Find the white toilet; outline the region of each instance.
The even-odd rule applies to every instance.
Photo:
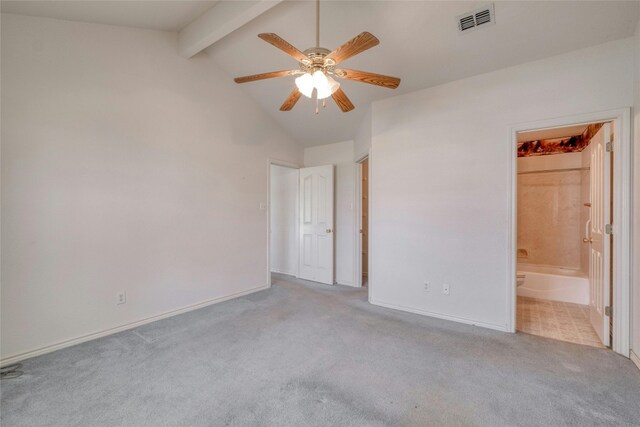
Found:
[[[526,273],[518,272],[517,273],[516,277],[517,279],[517,287],[519,287],[524,284],[526,275],[524,274]]]

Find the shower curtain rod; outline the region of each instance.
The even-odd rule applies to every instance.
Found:
[[[569,168],[551,169],[541,170],[529,171],[517,172],[517,175],[531,174],[540,173],[563,172],[566,171],[583,171],[590,170],[590,167],[584,167],[580,168]]]

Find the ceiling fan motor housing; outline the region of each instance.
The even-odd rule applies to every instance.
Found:
[[[307,49],[302,53],[309,58],[310,63],[308,65],[305,61],[301,63],[301,68],[305,71],[309,71],[313,72],[314,70],[321,69],[327,71],[331,71],[335,65],[335,61],[330,58],[325,58],[332,52],[326,48],[318,47],[315,47]]]

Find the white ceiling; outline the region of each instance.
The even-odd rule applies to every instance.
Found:
[[[495,2],[496,25],[465,34],[458,34],[456,16],[487,4],[487,2],[390,1],[331,1],[321,3],[321,45],[332,50],[362,31],[368,30],[381,40],[379,45],[343,63],[345,67],[402,77],[400,88],[395,91],[375,86],[342,80],[342,86],[357,108],[353,111],[343,114],[332,102],[318,115],[314,115],[314,102],[303,97],[291,112],[280,112],[279,108],[293,87],[293,77],[287,77],[242,84],[243,89],[252,97],[297,140],[308,146],[352,139],[368,107],[372,101],[515,65],[632,35],[640,14],[640,2],[520,2]],[[314,45],[315,31],[314,2],[283,2],[210,47],[207,52],[214,57],[231,78],[268,71],[296,68],[294,60],[257,37],[260,32],[275,32],[302,51]]]
[[[369,31],[380,39],[381,44],[344,62],[344,67],[401,77],[402,83],[397,91],[341,79],[342,87],[355,105],[355,111],[341,113],[330,98],[327,108],[316,115],[314,102],[303,97],[291,112],[280,112],[279,107],[294,86],[293,76],[243,84],[242,89],[270,114],[293,138],[308,146],[352,139],[367,109],[372,101],[559,54],[632,35],[640,15],[640,1],[563,1],[555,2],[533,1],[499,1],[495,3],[496,24],[465,34],[458,34],[456,15],[487,5],[487,1],[393,1],[323,1],[321,5],[321,45],[332,50],[364,30]],[[284,1],[207,49],[230,78],[268,71],[296,68],[294,60],[256,36],[262,32],[275,32],[302,51],[315,43],[315,5],[313,1]],[[2,12],[178,32],[218,1],[1,1]]]
[[[519,132],[517,136],[517,142],[533,141],[547,139],[561,138],[582,135],[588,126],[586,123],[581,125],[569,126],[565,127],[545,129],[523,132]]]
[[[13,1],[2,0],[1,5],[1,13],[7,13],[54,18],[68,20],[168,31],[178,31],[198,17],[217,2],[216,0],[200,1],[177,0],[173,1],[153,1],[135,0],[113,1],[90,0],[78,1],[33,1],[29,0]]]

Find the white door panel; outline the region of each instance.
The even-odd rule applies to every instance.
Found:
[[[610,153],[605,149],[610,140],[611,132],[610,123],[605,123],[593,138],[591,142],[590,165],[590,198],[591,204],[589,229],[590,234],[588,239],[590,247],[589,266],[590,300],[590,319],[594,328],[604,345],[608,346],[610,341],[609,318],[605,313],[605,307],[610,305],[610,235],[606,234],[605,226],[610,223],[611,218],[610,201]]]
[[[334,209],[334,170],[333,165],[320,166],[300,169],[300,257],[300,265],[299,274],[301,278],[329,284],[334,284]]]

